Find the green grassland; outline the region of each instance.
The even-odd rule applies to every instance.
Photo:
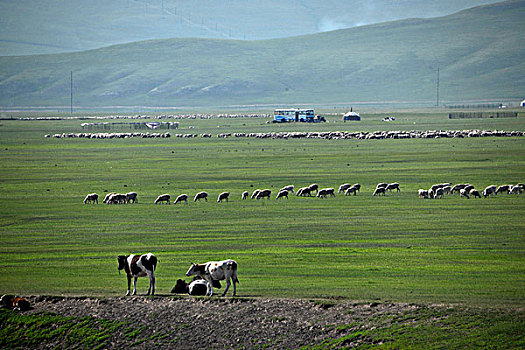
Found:
[[[46,133],[80,131],[80,121],[20,121],[4,120],[0,122],[0,254],[4,262],[0,265],[0,290],[4,293],[112,296],[125,294],[125,277],[117,273],[116,255],[151,252],[158,256],[157,293],[167,295],[177,278],[182,278],[190,263],[232,258],[239,262],[240,296],[296,297],[467,304],[523,307],[525,280],[523,261],[525,224],[522,219],[525,197],[504,195],[485,199],[460,199],[457,195],[438,200],[417,199],[417,189],[443,182],[470,182],[480,189],[491,184],[523,182],[525,171],[525,138],[502,138],[385,140],[243,139],[196,138],[87,140],[43,138]],[[380,123],[380,115],[371,115],[361,123],[342,123],[332,116],[327,124],[266,124],[263,118],[182,120],[180,133],[312,130],[445,129],[473,128],[523,130],[523,118],[450,121],[444,113],[399,113],[397,124]],[[295,197],[274,201],[275,191],[289,183],[299,187],[315,182],[322,187],[336,187],[345,182],[359,182],[364,187],[357,196],[324,199]],[[85,205],[81,202],[87,193],[96,192],[103,196],[108,192],[139,192],[138,205]],[[193,195],[202,189],[210,192],[210,201],[183,205],[153,205],[156,196],[163,193]],[[402,191],[378,198],[370,196],[376,183],[399,181]],[[242,191],[269,187],[274,193],[271,200],[240,200]],[[215,200],[221,191],[231,192],[231,202],[219,204]],[[147,280],[139,280],[139,293],[147,289]]]

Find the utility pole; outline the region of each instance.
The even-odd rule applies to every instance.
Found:
[[[71,71],[70,78],[70,113],[73,114],[73,71]]]
[[[437,76],[436,93],[436,106],[439,107],[439,82],[440,78],[439,73],[439,66],[437,69]]]

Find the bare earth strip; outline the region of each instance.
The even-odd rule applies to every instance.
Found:
[[[412,312],[422,307],[413,304],[334,302],[320,302],[296,299],[262,299],[176,298],[157,296],[152,298],[139,297],[91,298],[57,297],[30,297],[34,309],[26,313],[30,314],[45,312],[67,317],[104,319],[129,323],[130,327],[141,330],[140,338],[144,339],[140,344],[140,348],[168,348],[187,349],[206,348],[221,349],[269,347],[273,349],[293,349],[308,345],[319,344],[328,339],[341,338],[348,334],[375,328],[378,319],[390,319],[397,318],[408,312]],[[131,339],[123,333],[126,327],[122,327],[120,331],[113,333],[105,343],[104,348],[122,348],[133,344],[138,339]],[[348,346],[362,345],[367,342],[367,338],[355,339],[356,343],[343,345]]]

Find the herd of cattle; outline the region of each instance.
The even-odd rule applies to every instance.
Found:
[[[227,285],[222,295],[225,296],[232,282],[233,284],[233,296],[236,296],[236,284],[240,282],[237,277],[237,269],[238,265],[236,261],[229,259],[228,260],[208,262],[203,264],[192,263],[186,273],[186,276],[196,276],[189,284],[179,278],[171,293],[187,293],[191,295],[213,295],[213,288],[221,288],[220,281],[225,280]],[[155,272],[158,261],[157,257],[151,253],[140,255],[122,255],[117,257],[118,267],[118,271],[124,270],[127,278],[127,291],[126,296],[131,294],[136,295],[138,277],[143,277],[147,276],[149,279],[149,287],[146,295],[155,294],[155,289],[156,281]],[[133,290],[131,293],[131,281],[133,277]]]
[[[411,131],[386,131],[364,132],[331,131],[321,132],[277,132],[255,133],[222,133],[216,134],[217,138],[228,138],[232,137],[239,138],[283,139],[311,138],[316,139],[328,139],[332,140],[343,139],[356,139],[360,140],[369,139],[400,139],[429,138],[454,138],[477,137],[513,137],[524,136],[525,132],[519,131],[483,130],[439,130],[421,131],[413,130]],[[179,133],[173,135],[169,133],[160,133],[127,132],[123,133],[72,133],[46,134],[45,138],[81,138],[98,139],[131,138],[137,137],[142,138],[168,138],[172,137],[183,138],[210,138],[214,136],[210,133],[203,133],[199,134],[189,133]]]
[[[525,190],[525,186],[522,182],[516,185],[492,185],[488,186],[481,192],[472,185],[468,183],[452,185],[450,182],[432,185],[430,189],[418,189],[418,197],[428,199],[432,199],[443,198],[444,195],[458,193],[465,198],[476,197],[481,198],[504,193],[509,194],[520,194]],[[335,188],[321,188],[315,183],[308,186],[299,188],[296,192],[294,185],[288,185],[278,190],[275,199],[277,200],[285,198],[288,199],[290,194],[303,197],[310,197],[314,195],[319,198],[335,197],[336,192]],[[103,203],[108,204],[124,204],[137,203],[138,201],[136,192],[121,193],[111,192],[104,197]],[[386,193],[394,191],[398,192],[401,191],[399,182],[387,183],[381,181],[375,188],[372,194],[374,196],[386,195]],[[273,191],[269,189],[257,189],[251,193],[247,191],[242,192],[241,196],[241,200],[246,200],[249,198],[258,200],[263,199],[270,199]],[[345,183],[339,186],[337,193],[342,193],[346,196],[355,195],[361,190],[361,185],[358,183],[353,184]],[[171,194],[161,194],[155,199],[154,204],[172,204],[172,199]],[[89,193],[84,200],[84,204],[98,204],[99,197],[97,193]],[[184,203],[188,204],[189,194],[179,194],[173,202],[175,205]],[[193,198],[194,202],[205,200],[207,203],[209,194],[205,191],[200,191]],[[221,192],[216,199],[218,203],[229,202],[230,192]]]

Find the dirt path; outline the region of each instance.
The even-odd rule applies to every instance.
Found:
[[[27,313],[49,312],[63,316],[79,318],[88,317],[129,322],[132,328],[141,329],[140,338],[145,340],[140,343],[139,348],[216,349],[253,349],[266,347],[273,349],[295,349],[305,345],[319,344],[327,339],[339,338],[347,334],[374,327],[373,321],[386,315],[396,316],[408,311],[414,311],[418,306],[406,304],[355,303],[346,301],[342,302],[321,302],[292,299],[199,298],[162,296],[148,297],[139,297],[91,298],[54,297],[29,297],[33,309]],[[121,332],[116,332],[108,340],[109,348],[117,349],[130,346],[138,339],[132,339]],[[338,329],[337,325],[356,324],[345,329]],[[366,342],[365,338],[356,342]],[[358,344],[344,344],[349,346]]]

